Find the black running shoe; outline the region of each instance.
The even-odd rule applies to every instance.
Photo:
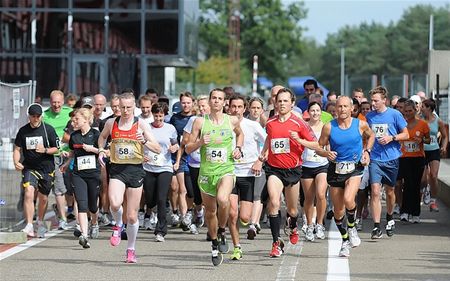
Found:
[[[371,239],[378,239],[382,238],[383,235],[381,229],[377,227],[375,227],[372,231],[371,235]]]
[[[328,211],[326,216],[327,220],[331,220],[334,216],[334,212],[331,210],[329,211]]]
[[[128,240],[126,229],[127,228],[123,226],[121,232],[121,240]]]
[[[217,246],[212,246],[212,262],[214,266],[219,266],[223,261],[223,256],[221,252],[219,251]]]
[[[394,235],[395,229],[395,221],[393,220],[391,220],[387,222],[386,227],[386,233],[388,237],[392,237]]]

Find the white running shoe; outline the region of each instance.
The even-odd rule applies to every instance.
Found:
[[[92,239],[97,239],[99,236],[99,227],[98,223],[94,225],[91,224],[89,231],[90,233],[89,232],[89,237]]]
[[[308,226],[307,227],[305,234],[305,239],[308,241],[313,242],[315,240],[314,237],[314,225],[312,224]]]
[[[355,227],[350,227],[352,228],[348,228],[349,242],[350,240],[351,247],[357,247],[361,244],[361,240],[358,235],[357,231]]]
[[[25,233],[28,237],[33,237],[35,236],[34,232],[34,228],[32,223],[30,223],[26,225],[21,231]]]
[[[60,230],[68,230],[69,228],[67,224],[67,221],[62,219],[59,219],[58,228]]]
[[[423,193],[423,202],[425,205],[429,205],[431,201],[430,187],[428,184]]]
[[[39,222],[38,225],[37,234],[38,238],[44,238],[45,236],[46,231],[47,233],[47,228],[44,224],[43,222]]]
[[[196,224],[194,224],[192,223],[189,227],[190,233],[195,235],[199,234],[199,232],[197,228]]]
[[[397,204],[395,204],[395,206],[393,210],[393,214],[395,214],[399,215],[400,213],[400,206]]]
[[[402,213],[400,216],[400,220],[406,222],[407,222],[409,218],[409,214],[405,213]]]
[[[180,218],[178,214],[174,213],[172,213],[171,216],[172,226],[174,227],[178,226],[178,225],[180,222]]]
[[[150,228],[148,229],[153,230],[156,228],[157,221],[158,223],[157,215],[156,213],[152,212],[150,216]]]
[[[150,218],[144,218],[144,229],[147,230],[152,230],[151,227],[151,223]]]
[[[141,211],[139,212],[138,212],[139,228],[143,228],[144,226],[145,213]]]
[[[157,242],[164,242],[165,240],[164,236],[162,236],[162,235],[158,233],[157,235],[156,233],[155,240]]]
[[[324,226],[320,224],[316,224],[315,228],[316,236],[319,239],[323,239],[327,238],[325,236],[325,228]]]
[[[340,257],[349,257],[350,255],[350,247],[351,249],[350,241],[346,240],[348,241],[343,241],[342,244],[339,254]]]
[[[420,223],[420,217],[418,216],[412,216],[410,222],[416,224]]]

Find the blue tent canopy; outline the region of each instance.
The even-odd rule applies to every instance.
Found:
[[[273,82],[266,77],[262,76],[261,76],[257,78],[257,82],[260,87],[264,87],[268,89],[272,88],[273,86]]]

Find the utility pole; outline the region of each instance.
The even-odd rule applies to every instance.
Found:
[[[232,84],[236,85],[240,84],[240,0],[229,0],[229,19],[228,24],[229,46],[230,76]]]

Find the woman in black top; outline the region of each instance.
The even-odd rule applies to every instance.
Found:
[[[99,151],[98,144],[99,131],[90,127],[93,120],[93,113],[88,109],[82,108],[75,111],[73,117],[74,127],[79,129],[73,132],[70,137],[69,146],[71,150],[70,156],[74,158],[72,183],[78,207],[78,219],[82,233],[79,239],[79,244],[85,248],[90,248],[88,237],[88,223],[87,210],[92,214],[91,221],[91,226],[89,230],[89,234],[90,238],[98,238],[98,224],[97,220],[98,202],[100,178],[100,171],[98,161],[98,155]]]

